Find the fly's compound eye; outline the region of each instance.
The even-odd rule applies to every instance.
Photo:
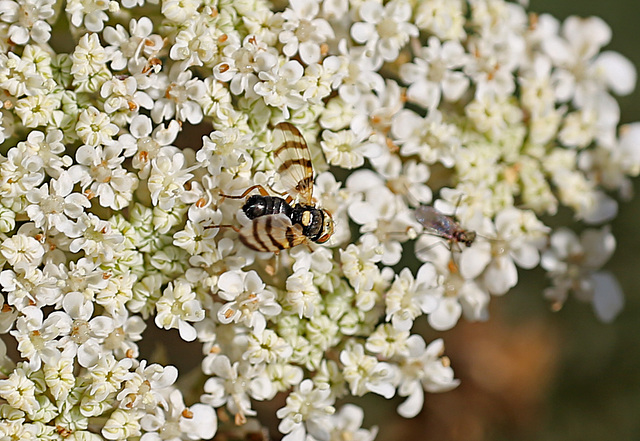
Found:
[[[333,220],[331,216],[327,211],[323,211],[324,216],[323,217],[323,223],[322,236],[315,242],[320,243],[324,243],[328,241],[333,234],[334,228],[334,224]]]

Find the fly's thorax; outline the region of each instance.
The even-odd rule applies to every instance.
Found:
[[[291,217],[292,223],[301,225],[303,229],[303,234],[311,240],[315,242],[319,242],[325,237],[325,230],[327,223],[324,219],[331,216],[325,216],[325,212],[323,210],[307,205],[297,204],[293,207]],[[331,230],[333,225],[331,220]],[[329,240],[328,238],[323,241]]]
[[[470,247],[475,240],[476,239],[476,235],[475,231],[461,230],[460,230],[455,233],[454,238],[457,242],[462,243],[468,247]]]
[[[291,217],[292,208],[283,198],[272,196],[252,195],[247,200],[243,206],[242,209],[246,216],[250,219],[254,219],[261,216],[283,213],[288,217]]]

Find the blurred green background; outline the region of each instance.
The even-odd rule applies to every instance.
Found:
[[[449,393],[425,396],[425,411],[413,420],[397,420],[388,416],[391,410],[384,400],[364,403],[369,425],[380,425],[379,440],[498,441],[565,441],[640,440],[640,297],[637,290],[640,285],[640,180],[635,180],[636,198],[629,203],[621,203],[618,217],[611,226],[619,248],[606,267],[617,277],[626,295],[626,307],[613,324],[598,323],[589,305],[570,299],[561,311],[552,313],[541,292],[548,284],[542,271],[521,272],[519,285],[504,297],[492,299],[491,319],[486,323],[461,323],[454,330],[439,334],[424,332],[427,337],[442,337],[456,374],[463,382],[459,389]],[[530,0],[529,11],[540,13],[549,13],[561,20],[571,15],[602,17],[613,29],[613,40],[605,49],[619,52],[631,60],[636,67],[640,67],[640,45],[639,40],[640,0]],[[638,88],[629,96],[620,98],[622,124],[640,121],[640,92]]]
[[[618,250],[607,266],[617,277],[626,295],[626,308],[613,324],[604,325],[597,322],[586,305],[571,302],[558,314],[554,314],[552,318],[561,340],[556,376],[545,399],[543,417],[535,432],[515,438],[501,436],[494,439],[551,440],[640,440],[640,298],[638,294],[640,283],[640,221],[640,181],[635,180],[636,199],[621,205],[619,216],[611,226],[618,241]],[[640,17],[640,0],[581,1],[561,0],[531,0],[530,9],[539,13],[548,12],[561,19],[571,15],[589,16],[595,15],[604,19],[613,30],[612,41],[606,49],[618,51],[631,60],[636,67],[640,67],[639,23]],[[637,85],[634,93],[620,99],[622,124],[640,120],[640,91]],[[510,301],[519,301],[511,297]]]

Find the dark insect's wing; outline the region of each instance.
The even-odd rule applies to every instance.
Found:
[[[277,252],[284,249],[288,249],[307,241],[307,237],[303,233],[302,226],[297,224],[293,225],[288,217],[283,214],[276,214],[272,215],[266,215],[255,218],[252,222],[240,229],[239,236],[242,243],[253,250],[269,252]]]
[[[450,239],[452,238],[452,233],[459,229],[457,223],[450,217],[443,214],[433,207],[422,205],[415,209],[415,216],[418,221],[425,229],[427,233]]]
[[[280,181],[287,194],[294,198],[299,195],[300,202],[304,204],[310,205],[312,201],[313,181],[313,171],[310,152],[304,139],[298,129],[290,123],[282,122],[276,125],[274,136],[274,143],[275,147],[274,154],[276,170],[280,177]]]

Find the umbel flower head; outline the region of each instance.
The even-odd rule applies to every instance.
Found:
[[[20,359],[11,359],[0,339],[0,432],[3,438],[193,440],[249,432],[259,418],[253,404],[286,393],[277,428],[287,441],[373,440],[378,428],[362,428],[363,410],[352,404],[339,407],[338,399],[372,394],[404,397],[397,413],[411,418],[421,411],[425,393],[445,392],[459,385],[441,339],[428,342],[413,327],[419,320],[438,330],[451,329],[460,319],[487,320],[490,297],[505,294],[518,283],[519,271],[541,266],[552,280],[544,295],[559,309],[571,293],[592,304],[599,319],[612,321],[625,303],[617,281],[602,268],[615,249],[615,237],[606,224],[617,215],[617,198],[631,198],[631,178],[640,174],[640,131],[638,123],[620,127],[616,96],[629,94],[635,86],[635,68],[621,55],[604,49],[612,34],[602,19],[570,17],[562,23],[548,15],[528,14],[522,5],[501,0],[347,1],[292,0],[288,3],[181,0],[66,1],[0,0],[0,142],[0,333],[17,348]],[[146,327],[178,333],[186,349],[202,352],[195,375],[144,359],[138,347]],[[561,206],[571,211],[577,221],[592,226],[579,236],[553,218]],[[276,125],[285,120],[302,133],[282,143]],[[322,215],[323,235],[312,236],[312,213]],[[56,52],[53,38],[67,38],[72,51]],[[415,208],[431,204],[429,219],[415,217]],[[54,25],[65,22],[71,27],[57,36]],[[251,209],[241,209],[252,194]]]

